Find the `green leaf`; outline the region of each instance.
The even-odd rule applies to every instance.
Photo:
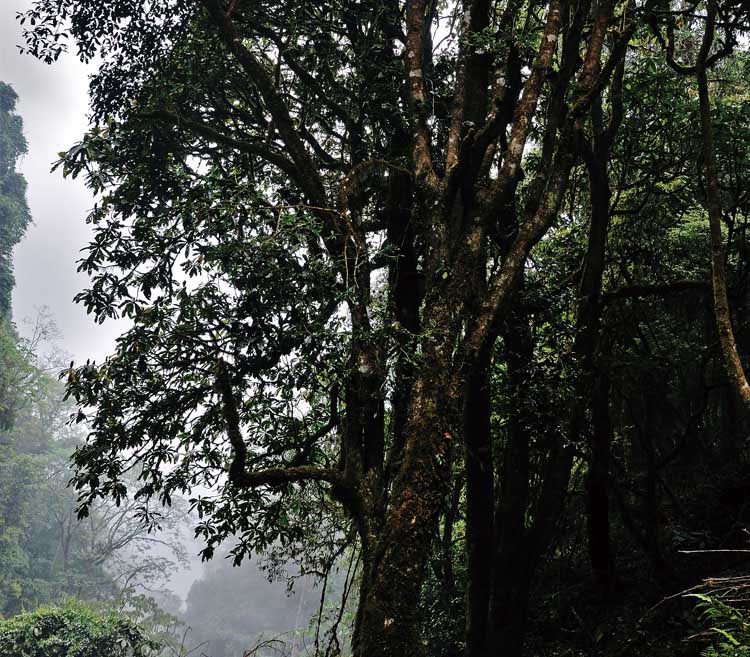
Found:
[[[723,636],[733,644],[731,645],[737,646],[741,643],[736,639],[727,631],[721,628],[716,627],[712,627],[710,630],[719,634]]]

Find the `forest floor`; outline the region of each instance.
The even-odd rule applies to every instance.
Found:
[[[672,504],[663,500],[660,506],[659,557],[647,559],[641,545],[613,517],[613,544],[616,555],[617,580],[610,595],[603,596],[593,588],[591,572],[579,542],[560,548],[554,558],[547,562],[533,592],[526,654],[542,657],[698,657],[707,645],[707,625],[696,605],[699,601],[685,593],[707,590],[706,579],[750,577],[750,532],[750,465],[738,463],[719,480],[712,476],[710,464],[702,477],[693,470],[683,481],[702,481],[688,490],[679,490]],[[743,590],[728,597],[734,605],[745,609],[750,608],[750,598]],[[712,553],[714,549],[731,551]],[[654,566],[661,559],[661,568]]]

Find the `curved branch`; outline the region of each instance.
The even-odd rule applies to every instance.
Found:
[[[340,483],[341,478],[339,473],[335,470],[310,466],[302,466],[287,468],[273,468],[249,473],[246,468],[248,452],[240,427],[240,419],[236,401],[227,370],[226,362],[220,361],[217,365],[216,384],[222,400],[222,411],[226,425],[227,434],[234,454],[229,470],[229,479],[234,485],[244,488],[254,488],[266,485],[275,485],[305,480],[314,480],[327,481],[331,483]]]
[[[240,420],[237,404],[225,362],[219,361],[216,367],[216,387],[221,397],[222,413],[225,421],[227,433],[234,455],[229,468],[229,480],[232,485],[244,489],[253,489],[265,486],[274,486],[305,481],[319,481],[331,484],[333,488],[332,494],[347,510],[356,519],[362,519],[362,500],[354,487],[339,470],[314,466],[297,466],[278,468],[270,468],[252,472],[247,469],[248,450],[240,429]]]
[[[221,132],[210,126],[194,120],[186,118],[168,110],[159,110],[138,114],[140,118],[164,122],[179,127],[189,129],[198,135],[216,143],[228,146],[245,153],[258,156],[276,167],[296,180],[300,180],[299,171],[291,160],[262,144],[232,137]]]

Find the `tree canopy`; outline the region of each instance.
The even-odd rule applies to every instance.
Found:
[[[26,185],[25,179],[16,169],[18,160],[26,151],[26,144],[22,130],[22,120],[15,112],[17,96],[10,86],[0,80],[0,430],[9,427],[12,422],[16,385],[23,376],[22,358],[15,348],[15,335],[11,323],[11,294],[14,283],[12,265],[12,250],[21,239],[30,221],[30,217],[25,197]]]
[[[228,540],[238,564],[251,550],[285,554],[313,572],[347,550],[357,555],[358,583],[352,650],[357,657],[433,654],[521,655],[528,624],[531,586],[545,556],[561,556],[584,533],[594,587],[609,596],[618,582],[610,512],[617,507],[623,527],[662,582],[676,576],[664,555],[659,498],[676,498],[659,473],[694,466],[699,442],[713,455],[739,454],[750,395],[742,363],[747,272],[747,56],[743,39],[750,19],[745,3],[728,0],[536,0],[261,2],[214,0],[36,0],[24,16],[28,52],[51,63],[68,47],[97,66],[91,81],[91,130],[57,163],[66,175],[83,176],[99,200],[88,218],[95,234],[79,265],[92,282],[77,298],[98,321],[124,316],[132,322],[107,360],[69,368],[66,383],[91,431],[74,456],[82,515],[100,498],[171,501],[177,494],[190,496],[207,557]]]

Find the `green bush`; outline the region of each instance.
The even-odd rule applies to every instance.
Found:
[[[148,657],[157,654],[159,646],[151,640],[132,622],[114,613],[99,614],[79,603],[70,602],[60,607],[43,607],[31,613],[25,613],[0,622],[0,657]]]

